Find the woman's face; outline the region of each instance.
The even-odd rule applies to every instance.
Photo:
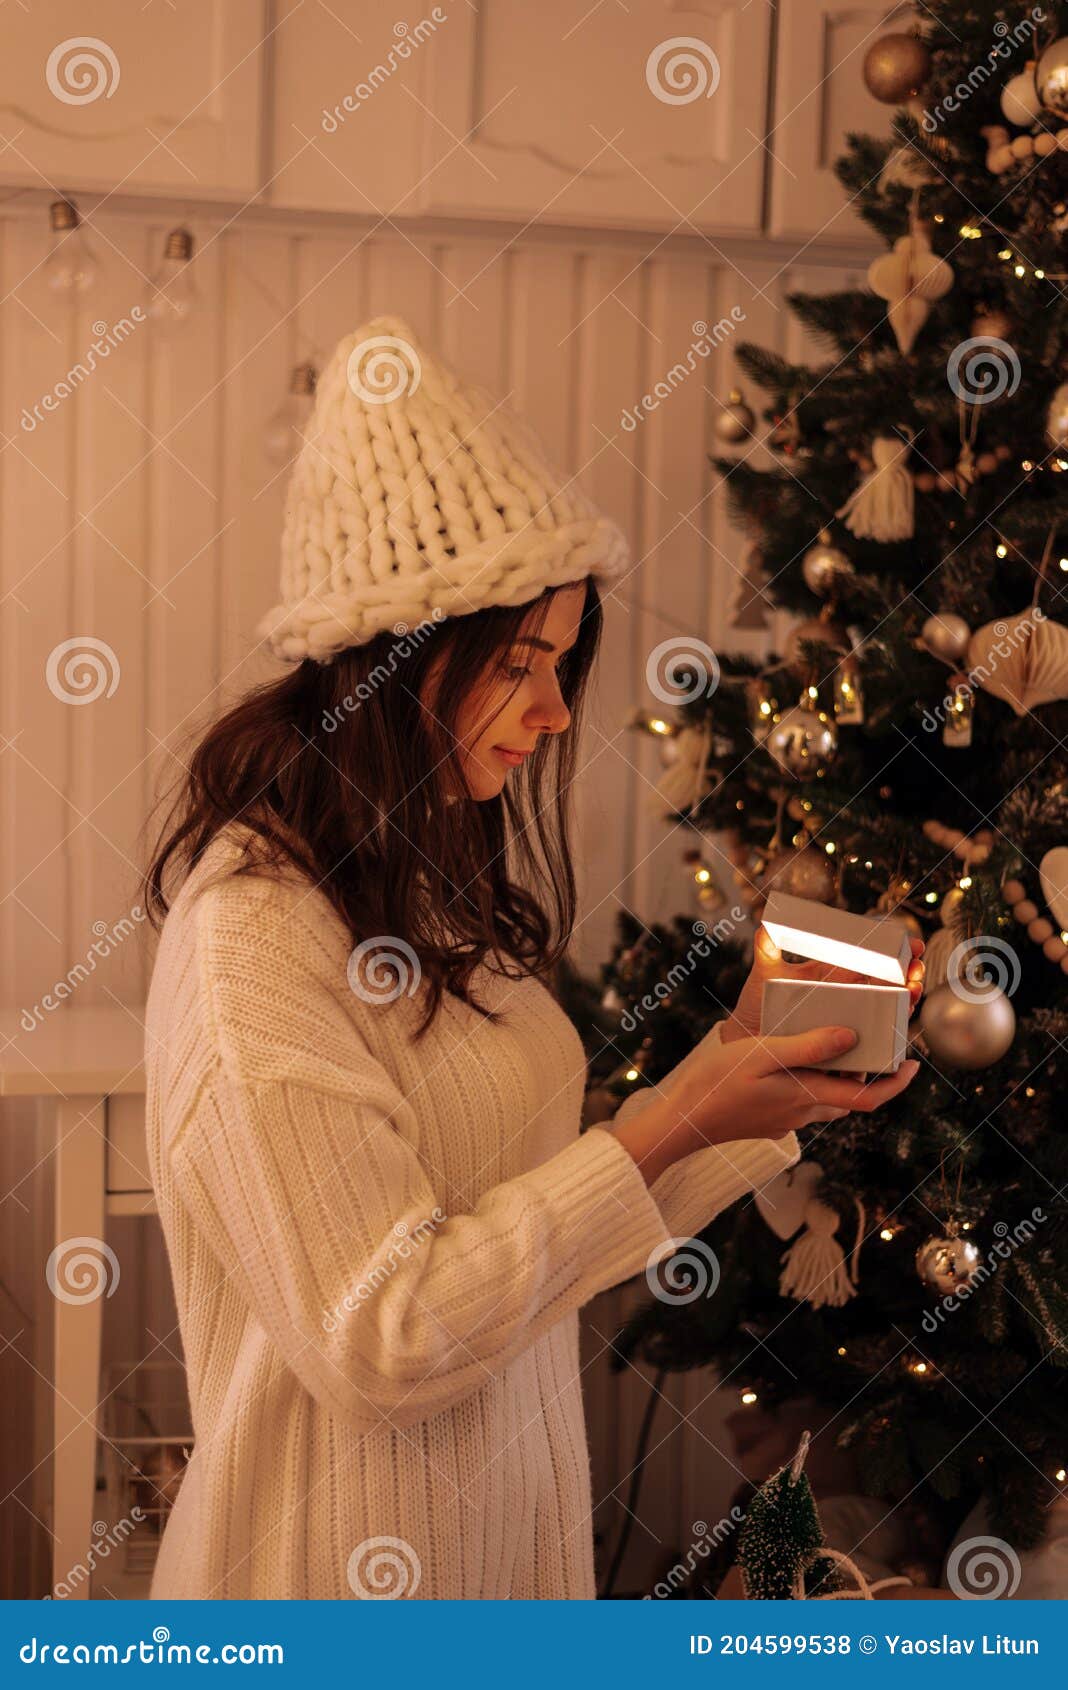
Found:
[[[459,712],[457,762],[470,797],[483,802],[498,796],[511,769],[520,766],[543,733],[562,733],[572,719],[560,691],[556,669],[577,638],[585,597],[584,581],[558,590],[553,596],[541,629],[534,634],[535,609],[523,622],[511,649],[501,653],[499,662],[467,696]]]

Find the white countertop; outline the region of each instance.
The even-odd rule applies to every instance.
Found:
[[[137,1094],[144,1091],[143,1050],[143,1006],[90,1008],[68,1007],[56,1009],[27,1032],[19,1009],[0,1009],[0,1096]]]

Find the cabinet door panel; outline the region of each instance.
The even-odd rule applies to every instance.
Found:
[[[759,229],[764,171],[765,96],[770,9],[740,0],[710,0],[685,8],[657,0],[633,0],[626,6],[566,0],[535,6],[520,0],[487,0],[449,13],[428,51],[431,167],[424,183],[425,209],[449,213],[662,230],[735,232]]]
[[[78,0],[49,0],[48,6],[23,8],[9,25],[4,46],[5,98],[0,101],[0,180],[62,191],[175,193],[198,199],[253,194],[258,186],[261,139],[261,91],[266,9],[264,0],[183,0],[180,5],[135,6],[124,0],[100,0],[89,10]]]
[[[831,0],[780,0],[773,128],[769,234],[788,239],[823,235],[829,238],[854,238],[866,229],[833,171],[834,162],[843,152],[848,131],[881,136],[889,134],[894,108],[876,101],[866,90],[862,75],[863,60],[873,40],[890,29],[906,30],[915,21],[912,9],[883,0],[854,0],[838,5]]]

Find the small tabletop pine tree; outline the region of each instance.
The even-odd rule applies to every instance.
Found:
[[[756,1492],[751,1501],[739,1534],[738,1563],[747,1600],[780,1600],[792,1598],[800,1576],[806,1595],[836,1588],[840,1582],[829,1559],[813,1558],[813,1552],[824,1545],[824,1534],[809,1479],[803,1470],[811,1435],[805,1431],[794,1459],[770,1476]]]

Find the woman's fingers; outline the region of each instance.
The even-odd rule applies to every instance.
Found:
[[[902,1063],[895,1073],[866,1084],[830,1075],[820,1070],[793,1071],[789,1077],[812,1103],[814,1107],[824,1106],[833,1107],[851,1112],[870,1112],[880,1107],[902,1091],[914,1079],[920,1063],[912,1058]]]

